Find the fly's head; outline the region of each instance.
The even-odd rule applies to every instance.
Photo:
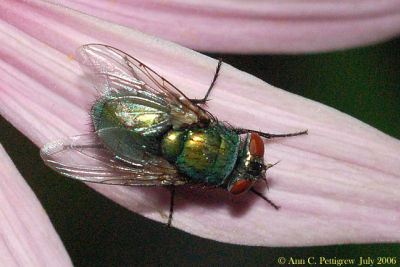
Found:
[[[233,194],[240,194],[245,192],[249,190],[253,185],[257,181],[261,179],[266,181],[265,173],[268,168],[273,165],[264,165],[264,143],[260,136],[255,133],[251,133],[247,138],[243,148],[239,154],[238,161],[227,185],[228,191]]]

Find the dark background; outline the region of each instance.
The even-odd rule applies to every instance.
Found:
[[[121,266],[142,264],[151,265],[209,265],[213,264],[230,265],[277,265],[277,258],[281,256],[304,259],[308,256],[332,258],[346,258],[394,256],[400,261],[400,244],[343,245],[299,248],[274,248],[252,247],[225,244],[193,236],[176,229],[166,229],[164,225],[144,218],[123,208],[98,194],[81,183],[60,176],[44,166],[39,156],[39,149],[3,119],[0,116],[0,141],[42,203],[76,266]],[[209,55],[216,58],[220,57],[226,62],[242,70],[252,74],[273,85],[328,105],[353,116],[396,138],[400,138],[400,38],[379,45],[331,53],[300,56],[273,56]]]

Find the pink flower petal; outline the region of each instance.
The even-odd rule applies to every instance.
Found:
[[[249,53],[291,53],[325,51],[341,49],[374,43],[391,38],[399,34],[400,30],[400,4],[398,0],[330,1],[309,0],[295,1],[261,1],[257,0],[243,1],[221,0],[217,1],[157,0],[117,0],[113,1],[105,0],[92,1],[76,0],[66,0],[61,2],[57,0],[52,1],[88,14],[167,39],[197,50],[220,52]]]
[[[36,197],[23,178],[19,173],[1,145],[0,146],[0,215],[0,229],[1,233],[0,246],[0,257],[2,266],[72,266],[72,263],[50,221]]]
[[[399,182],[400,164],[400,142],[353,118],[328,107],[275,88],[252,76],[224,64],[209,106],[211,111],[222,120],[227,120],[234,125],[271,132],[280,133],[309,129],[309,135],[266,142],[267,162],[283,161],[268,172],[270,192],[261,183],[256,187],[283,208],[277,212],[261,199],[251,195],[233,197],[221,190],[204,191],[178,187],[173,226],[199,236],[230,243],[271,246],[297,246],[346,243],[396,242],[400,241],[400,187]],[[80,45],[93,42],[104,43],[117,47],[136,57],[158,71],[190,97],[199,98],[204,95],[213,76],[217,62],[190,50],[141,33],[60,7],[38,1],[23,2],[15,1],[10,5],[0,2],[0,35],[4,41],[0,49],[0,113],[39,146],[58,138],[88,132],[88,111],[96,96],[90,85],[82,84],[82,73],[75,61],[71,59],[74,52]],[[169,192],[164,188],[143,188],[97,185],[90,184],[93,188],[122,205],[149,218],[165,223],[169,207]]]

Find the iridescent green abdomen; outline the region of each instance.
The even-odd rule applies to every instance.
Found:
[[[128,162],[132,160],[137,161],[142,159],[147,160],[143,153],[148,153],[160,155],[160,138],[171,128],[170,117],[168,111],[161,99],[150,99],[149,96],[138,94],[136,95],[128,95],[115,97],[111,95],[96,102],[92,109],[92,117],[97,134],[107,148],[115,153],[119,158]]]
[[[180,173],[184,174],[190,181],[195,182],[203,183],[211,185],[220,185],[224,183],[225,178],[229,176],[233,169],[237,160],[240,141],[239,136],[222,125],[218,124],[214,124],[204,128],[196,128],[177,130],[171,130],[167,132],[161,142],[161,151],[163,156],[176,165]]]

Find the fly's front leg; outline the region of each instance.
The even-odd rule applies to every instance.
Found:
[[[274,208],[277,210],[279,210],[280,207],[276,205],[276,204],[266,197],[259,192],[257,191],[253,188],[251,188],[250,191],[252,192],[263,199],[268,203]]]
[[[284,134],[272,134],[254,130],[239,128],[234,129],[234,131],[236,134],[240,134],[255,133],[263,137],[268,139],[284,137],[289,137],[302,135],[306,135],[308,134],[308,130],[303,131],[299,132]]]
[[[215,84],[219,74],[222,63],[222,61],[223,60],[219,59],[215,74],[213,78],[212,82],[205,96],[201,99],[190,99],[190,101],[194,104],[205,104],[208,99],[209,95]]]

